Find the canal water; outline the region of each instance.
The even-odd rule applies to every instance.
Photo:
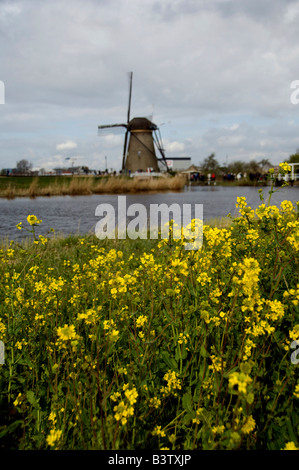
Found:
[[[22,221],[23,225],[29,227],[26,219],[29,214],[33,214],[42,219],[42,223],[38,230],[38,234],[45,234],[52,228],[57,232],[65,235],[95,233],[95,226],[101,217],[95,215],[97,206],[104,204],[109,204],[113,206],[117,216],[118,204],[118,195],[92,195],[88,196],[72,196],[38,197],[34,199],[24,198],[16,198],[12,200],[0,199],[0,239],[6,238],[16,241],[29,234],[24,230],[18,230],[15,225]],[[229,213],[233,216],[237,215],[236,200],[238,196],[245,196],[250,207],[255,208],[261,203],[257,187],[217,186],[212,186],[198,186],[186,187],[182,192],[173,192],[126,195],[126,207],[138,203],[144,205],[148,211],[151,204],[165,204],[169,206],[175,203],[180,205],[187,204],[191,205],[192,215],[196,204],[203,204],[203,216],[205,223],[212,218],[226,217]],[[285,199],[294,202],[299,200],[299,186],[281,188],[272,195],[271,203],[278,205]],[[269,187],[263,187],[265,199],[268,195]]]

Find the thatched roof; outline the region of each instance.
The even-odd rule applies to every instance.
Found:
[[[196,167],[196,166],[192,164],[188,169],[182,171],[182,173],[196,173],[200,172],[200,171],[199,167]]]

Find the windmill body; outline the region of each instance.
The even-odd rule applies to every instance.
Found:
[[[132,89],[132,73],[130,73],[130,82],[129,103],[126,124],[114,124],[98,126],[99,130],[120,127],[126,129],[124,142],[122,166],[122,171],[134,173],[140,171],[148,171],[149,168],[156,172],[159,172],[158,160],[155,149],[155,144],[161,155],[160,159],[165,165],[166,170],[168,170],[165,157],[161,138],[158,127],[148,119],[144,117],[137,117],[130,120],[131,95]]]
[[[148,168],[151,168],[158,173],[159,169],[154,145],[153,132],[156,128],[156,127],[153,123],[146,118],[135,118],[130,121],[128,126],[130,134],[128,148],[125,160],[125,170],[133,172],[143,171],[147,171]]]

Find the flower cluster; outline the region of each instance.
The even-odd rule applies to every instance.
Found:
[[[131,390],[129,387],[129,384],[124,384],[122,389],[124,394],[124,399],[121,394],[122,393],[117,392],[110,397],[114,401],[120,399],[119,403],[114,406],[113,410],[115,414],[114,415],[116,421],[120,421],[120,423],[124,426],[127,422],[130,417],[134,415],[134,406],[137,400],[138,394],[136,389],[134,386]]]

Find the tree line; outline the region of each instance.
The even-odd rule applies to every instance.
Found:
[[[275,166],[267,159],[263,159],[259,161],[253,160],[246,162],[239,160],[232,162],[227,165],[220,165],[215,156],[215,153],[213,153],[207,157],[200,163],[199,167],[202,173],[207,174],[213,174],[213,173],[217,175],[222,174],[222,175],[226,174],[239,175],[237,174],[245,175],[263,175],[267,173],[269,169]],[[288,163],[299,163],[299,149],[297,149],[295,153],[289,156]]]

